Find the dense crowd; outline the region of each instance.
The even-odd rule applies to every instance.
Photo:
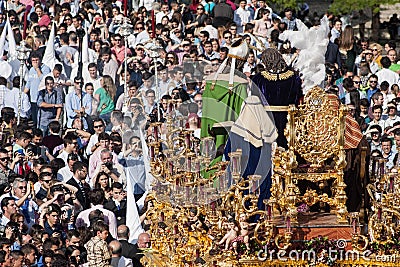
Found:
[[[278,49],[289,66],[295,66],[299,51],[287,41],[279,39],[279,35],[286,30],[296,31],[318,26],[321,16],[310,14],[306,3],[296,12],[288,8],[281,12],[271,9],[264,0],[234,1],[228,0],[178,3],[174,1],[161,3],[150,0],[127,2],[128,10],[124,10],[125,3],[118,1],[53,1],[12,0],[1,2],[0,25],[4,30],[11,29],[3,46],[5,60],[13,61],[12,44],[20,45],[23,40],[32,51],[25,63],[27,67],[22,82],[17,69],[9,72],[7,63],[0,68],[0,103],[2,126],[0,153],[0,201],[1,205],[0,240],[0,266],[141,266],[139,248],[147,248],[151,246],[146,215],[151,208],[151,201],[143,201],[150,185],[146,172],[146,158],[143,154],[149,123],[164,120],[171,102],[177,114],[187,120],[185,127],[192,130],[196,138],[200,138],[202,110],[202,97],[206,77],[215,73],[226,58],[233,40],[244,39],[251,49],[240,71],[250,78],[261,69],[260,54],[267,47]],[[371,155],[386,158],[388,168],[397,165],[397,147],[400,143],[400,101],[399,78],[400,69],[395,41],[389,41],[383,45],[358,37],[347,19],[329,15],[331,29],[325,57],[326,77],[324,84],[326,91],[337,95],[342,103],[348,105],[370,144]],[[124,37],[122,25],[126,17],[133,26],[133,33]],[[129,224],[129,220],[138,220],[143,231],[132,233]],[[127,208],[137,209],[136,218],[127,218]],[[127,203],[128,193],[132,193],[137,203]],[[83,62],[82,74],[78,73],[79,62]],[[87,33],[83,38],[78,35],[82,30]],[[131,245],[132,235],[137,242]],[[54,38],[49,34],[55,29]]]

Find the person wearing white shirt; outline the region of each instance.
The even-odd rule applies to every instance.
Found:
[[[385,121],[380,118],[382,118],[382,114],[383,110],[381,105],[376,105],[372,107],[373,120],[370,122],[366,131],[368,133],[372,125],[378,125],[382,128],[380,129],[384,129],[385,125]]]
[[[376,75],[378,78],[378,82],[381,83],[386,80],[389,84],[389,89],[393,84],[397,84],[399,81],[399,74],[389,69],[390,65],[391,67],[391,62],[389,58],[385,56],[386,57],[382,57],[381,62],[381,64],[383,68],[376,73]]]
[[[156,17],[156,24],[161,23],[162,19],[164,16],[168,16],[169,20],[170,18],[171,20],[172,16],[171,12],[169,12],[169,8],[168,3],[163,3],[161,6],[161,11],[157,13],[155,17]]]
[[[211,18],[207,18],[204,22],[205,22],[205,28],[204,26],[203,31],[205,31],[209,32],[210,38],[211,39],[218,39],[218,30],[214,27],[212,25],[212,20]]]
[[[56,157],[63,159],[66,165],[68,164],[68,157],[73,153],[77,153],[78,143],[78,137],[75,133],[71,132],[70,132],[66,134],[64,138],[64,147],[63,151]],[[79,161],[80,159],[78,155]]]
[[[395,104],[391,103],[389,103],[387,107],[388,113],[388,117],[385,121],[385,128],[388,127],[393,127],[394,123],[399,122],[400,122],[400,117],[396,115],[397,111],[397,108]]]
[[[51,72],[44,76],[43,77],[39,85],[39,91],[42,90],[46,89],[45,82],[46,77],[50,77],[49,76],[53,77],[54,81],[54,90],[56,90],[61,94],[65,94],[67,93],[65,89],[69,86],[73,85],[72,84],[72,81],[63,73],[62,72],[63,68],[61,64],[56,64]]]
[[[333,43],[336,41],[334,40],[340,38],[342,27],[342,23],[340,19],[336,19],[338,20],[335,20],[333,28],[331,30],[331,36],[330,41]]]
[[[245,0],[241,0],[239,8],[235,10],[234,15],[234,22],[236,23],[237,27],[237,33],[239,34],[243,32],[243,29],[246,24],[250,22],[250,11],[246,10],[246,6],[247,2]]]
[[[97,66],[96,63],[89,63],[88,68],[88,70],[89,76],[84,76],[83,79],[85,83],[85,84],[90,83],[92,83],[93,84],[94,92],[96,92],[96,90],[102,87],[101,84],[101,78],[98,74]]]
[[[57,180],[61,182],[65,182],[69,180],[73,175],[72,167],[75,162],[79,160],[78,155],[74,153],[70,153],[67,158],[67,162],[66,166],[60,169],[59,170],[57,173]]]
[[[135,32],[137,33],[135,39],[135,43],[134,41],[133,47],[135,47],[139,44],[145,44],[150,38],[150,36],[146,28],[146,27],[145,23],[141,22],[137,22],[135,26]]]
[[[95,132],[96,133],[91,136],[86,149],[86,153],[87,155],[91,155],[100,145],[98,142],[98,135],[103,132],[105,131],[105,127],[104,123],[102,119],[98,118],[99,119],[95,119],[93,123],[93,127]]]
[[[159,98],[160,98],[164,95],[168,94],[168,85],[170,84],[171,80],[169,77],[168,73],[168,69],[165,67],[164,67],[160,69],[158,74],[160,78],[159,79],[159,87],[160,93]],[[156,99],[157,102],[160,99]]]
[[[19,110],[20,94],[20,78],[21,77],[17,76],[13,78],[13,87],[11,91],[9,93],[9,97],[5,98],[5,107],[11,107],[13,108],[15,113],[18,114],[18,110],[20,112],[20,116],[23,118],[29,118],[30,114],[31,107],[31,103],[28,96],[25,92],[21,92],[21,107]]]

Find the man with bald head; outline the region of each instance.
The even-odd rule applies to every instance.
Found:
[[[111,262],[110,265],[114,267],[124,266],[125,267],[132,267],[133,265],[132,260],[127,258],[123,256],[121,256],[122,251],[122,247],[120,242],[116,240],[114,240],[109,243],[109,248],[112,254]]]
[[[142,233],[138,236],[138,240],[136,245],[137,247],[137,251],[134,256],[134,257],[139,264],[138,266],[144,266],[140,264],[140,259],[144,256],[141,252],[142,249],[145,249],[150,248],[151,243],[150,236],[148,233]],[[135,261],[134,259],[133,261]]]
[[[138,250],[136,246],[128,242],[130,233],[129,228],[125,225],[119,225],[117,229],[117,238],[119,242],[121,245],[121,255],[127,258],[134,260],[134,257]]]
[[[150,248],[151,243],[150,236],[148,233],[141,233],[138,238],[137,244],[138,246],[138,248],[143,249]]]

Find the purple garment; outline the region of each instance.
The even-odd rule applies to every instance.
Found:
[[[302,96],[301,81],[300,77],[295,74],[286,79],[279,79],[279,74],[277,81],[269,80],[262,75],[262,73],[259,73],[253,77],[253,83],[258,86],[260,90],[265,97],[269,105],[274,106],[287,106],[291,104],[297,104]],[[287,141],[284,135],[284,130],[286,126],[287,122],[287,112],[273,112],[274,119],[278,132],[277,145],[287,149]]]

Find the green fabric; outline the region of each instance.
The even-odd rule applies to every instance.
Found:
[[[99,115],[102,115],[113,111],[115,107],[113,100],[109,94],[108,94],[104,88],[99,88],[96,92],[99,96],[99,102],[98,107]],[[102,109],[102,108],[104,104],[106,108]]]
[[[228,81],[221,80],[216,82],[215,87],[211,90],[212,81],[207,81],[204,93],[203,94],[203,102],[201,124],[201,137],[205,137],[210,136],[208,129],[211,129],[215,122],[235,121],[239,115],[243,101],[247,98],[247,83],[235,83],[232,92],[229,91],[228,86]],[[228,134],[216,136],[216,149],[221,145],[225,145],[228,138]]]
[[[400,64],[393,64],[388,68],[391,70],[395,72],[398,72],[400,69]]]

